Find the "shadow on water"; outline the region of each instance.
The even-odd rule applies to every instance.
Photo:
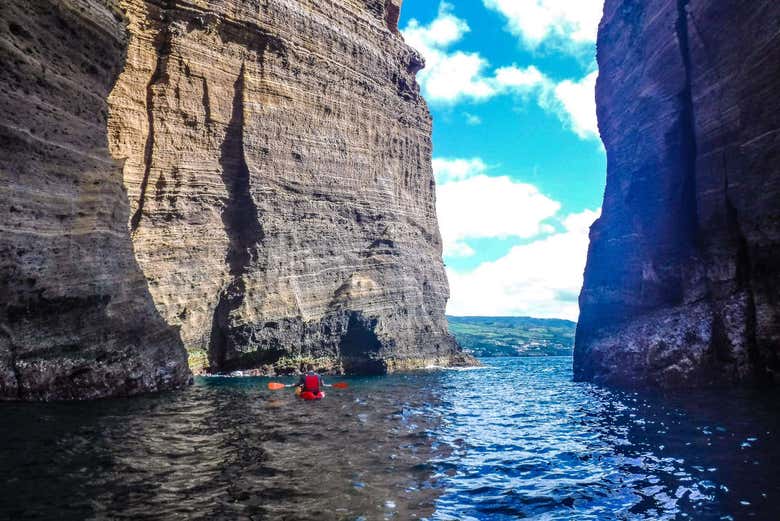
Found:
[[[321,403],[298,402],[290,391],[265,391],[267,380],[256,378],[208,378],[183,391],[128,400],[53,404],[1,404],[0,469],[5,480],[0,490],[0,519],[239,519],[330,520],[429,519],[433,520],[586,519],[778,519],[780,490],[777,393],[705,392],[666,397],[617,392],[571,381],[570,358],[492,359],[487,369],[352,379],[349,390],[331,390]]]
[[[199,379],[195,386],[184,391],[128,400],[109,400],[91,403],[33,404],[2,404],[4,421],[0,427],[0,471],[6,479],[0,493],[0,519],[87,519],[91,518],[164,519],[358,519],[381,519],[388,515],[412,519],[432,514],[436,490],[422,483],[428,478],[422,463],[430,458],[425,412],[433,406],[405,377],[396,377],[393,394],[367,399],[385,385],[379,379],[356,381],[352,389],[337,391],[320,403],[299,402],[290,391],[271,392],[264,389],[267,379]]]

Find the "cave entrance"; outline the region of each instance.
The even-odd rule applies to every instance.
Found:
[[[382,345],[376,333],[377,319],[364,317],[361,313],[352,312],[349,317],[346,331],[339,344],[339,353],[344,371],[351,374],[384,374],[386,370],[386,362],[378,358]]]

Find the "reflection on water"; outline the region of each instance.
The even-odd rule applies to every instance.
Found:
[[[452,456],[435,461],[433,467],[443,492],[438,501],[435,519],[486,519],[505,520],[536,516],[540,519],[780,519],[780,436],[780,397],[777,392],[733,392],[714,391],[688,392],[672,397],[652,396],[620,392],[571,381],[570,358],[491,360],[487,374],[474,371],[445,374],[437,390],[442,400],[437,409],[443,418],[434,439],[453,448]]]
[[[198,379],[195,386],[179,392],[127,400],[56,404],[2,404],[0,428],[0,519],[219,519],[332,520],[429,519],[433,520],[586,519],[780,519],[779,403],[777,392],[701,392],[666,398],[618,392],[571,382],[570,358],[492,359],[486,369],[350,380],[349,390],[332,390],[323,402],[298,402],[290,391],[267,392],[264,379]]]
[[[431,515],[436,492],[428,483],[423,463],[430,458],[427,428],[428,404],[414,381],[399,376],[393,379],[392,394],[378,392],[388,384],[378,379],[355,382],[352,389],[331,392],[327,399],[317,403],[297,401],[292,392],[264,390],[267,379],[199,379],[196,385],[184,391],[143,398],[86,403],[3,405],[4,422],[0,428],[0,471],[10,482],[0,489],[0,519],[83,519],[100,517],[138,519],[320,519],[382,519],[388,512],[406,520]]]

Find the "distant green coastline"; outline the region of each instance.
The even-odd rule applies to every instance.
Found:
[[[526,317],[458,317],[448,316],[449,328],[463,348],[478,357],[546,356],[572,355],[576,323],[561,319],[541,319]]]

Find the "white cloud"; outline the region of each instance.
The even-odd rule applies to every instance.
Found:
[[[526,92],[539,88],[543,89],[552,84],[552,81],[532,65],[526,68],[520,68],[514,65],[498,68],[495,72],[495,81],[499,89],[503,91]]]
[[[531,93],[535,96],[540,107],[554,114],[570,129],[582,139],[599,138],[598,122],[596,112],[595,88],[599,70],[594,71],[578,81],[568,79],[557,83],[546,76],[533,66],[524,69],[513,65],[497,69],[495,74],[496,90],[500,92],[508,92],[526,97]]]
[[[445,244],[445,251],[447,256],[452,257],[469,257],[475,255],[476,251],[471,247],[467,244],[463,242],[455,242],[451,243]]]
[[[543,221],[555,215],[560,210],[560,204],[544,195],[533,185],[517,182],[505,176],[493,177],[458,167],[456,175],[443,182],[437,189],[437,212],[446,256],[470,256],[476,252],[466,243],[467,239],[516,237],[525,239],[534,237],[550,231]],[[449,164],[460,164],[455,160],[450,160]],[[480,160],[471,160],[483,165]],[[468,161],[459,165],[468,165]]]
[[[485,100],[504,92],[526,92],[550,82],[534,65],[523,69],[514,66],[498,68],[492,76],[485,74],[489,63],[477,52],[450,51],[449,47],[461,40],[470,29],[466,21],[458,18],[451,12],[452,6],[444,1],[440,5],[437,18],[427,25],[422,25],[413,18],[402,32],[406,42],[421,53],[426,61],[426,67],[417,75],[423,94],[428,101],[435,103],[455,103],[464,99],[475,101]]]
[[[494,89],[482,73],[489,63],[478,53],[447,50],[451,45],[459,41],[470,29],[466,22],[452,14],[452,6],[444,1],[440,5],[437,18],[427,25],[422,25],[413,18],[402,32],[407,43],[420,52],[426,60],[426,67],[417,75],[424,95],[429,101],[453,103],[463,98],[484,99],[494,96]]]
[[[548,96],[541,100],[543,107],[553,110],[581,138],[599,138],[599,133],[595,97],[595,87],[599,71],[595,71],[578,81],[565,80],[555,85],[553,99]],[[551,98],[555,101],[550,103]]]
[[[484,173],[488,168],[482,159],[478,158],[463,159],[461,158],[433,158],[432,163],[434,175],[436,180],[439,185],[452,181],[461,180],[480,174]]]
[[[505,176],[485,176],[488,166],[481,158],[435,158],[433,162],[437,180],[437,209],[446,257],[470,257],[477,253],[469,243],[471,239],[508,238],[532,239],[529,243],[513,247],[503,258],[483,263],[471,271],[462,273],[448,268],[452,296],[448,305],[448,313],[452,315],[506,315],[577,319],[579,311],[577,299],[581,287],[587,252],[589,227],[601,212],[589,210],[560,217],[561,204],[543,194],[533,185],[517,182]]]
[[[507,19],[508,29],[514,34],[518,36],[526,47],[534,49],[543,44],[550,44],[557,47],[575,52],[595,43],[602,13],[604,0],[482,0],[485,6],[500,13]]]
[[[488,62],[479,53],[449,50],[470,30],[467,22],[453,15],[451,4],[442,1],[436,18],[426,26],[413,19],[402,32],[407,42],[426,58],[426,67],[417,75],[424,96],[430,103],[454,104],[464,100],[473,101],[484,101],[501,94],[518,95],[524,100],[534,99],[545,110],[554,114],[582,139],[599,138],[596,117],[595,94],[596,71],[579,80],[568,79],[557,83],[533,65],[522,68],[515,65],[500,67],[489,73]],[[539,9],[551,17],[546,31],[558,35],[556,27],[573,27],[578,24],[558,21],[553,15],[560,6],[551,0],[534,0],[529,4],[522,2],[532,15]],[[494,4],[494,8],[517,14],[512,0],[505,3],[501,0],[484,0]],[[481,119],[467,116],[468,124],[478,124]],[[571,8],[573,18],[580,16],[580,7]],[[580,38],[575,30],[572,37]]]
[[[564,231],[527,244],[512,248],[508,254],[496,261],[483,263],[471,272],[461,273],[447,269],[452,295],[448,305],[448,314],[455,315],[519,316],[532,316],[544,318],[563,318],[577,320],[579,312],[577,297],[582,286],[583,274],[587,255],[589,226],[599,216],[599,211],[587,210],[581,213],[571,214],[561,221]]]

